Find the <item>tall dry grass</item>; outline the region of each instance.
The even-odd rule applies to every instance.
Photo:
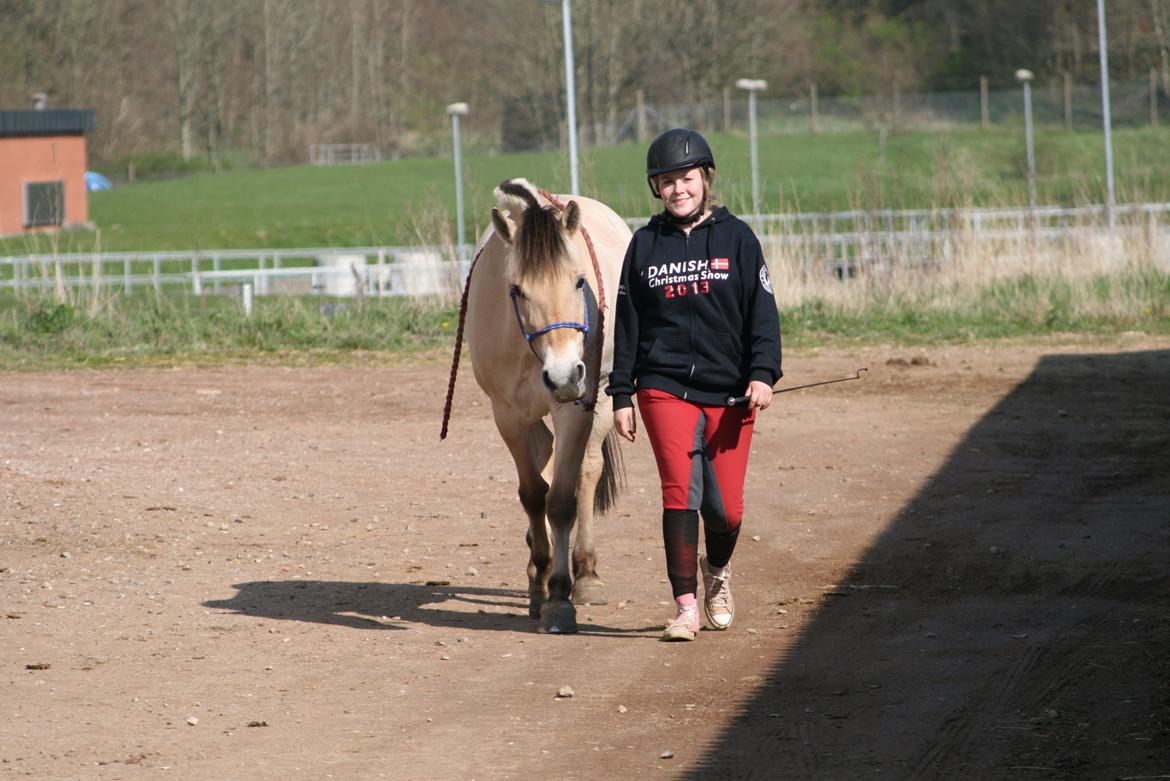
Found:
[[[1121,217],[1113,232],[1092,218],[1059,231],[1036,223],[978,231],[969,222],[940,230],[926,228],[895,233],[858,233],[843,239],[815,229],[799,235],[764,235],[768,259],[781,309],[811,308],[847,320],[895,318],[929,321],[944,315],[951,320],[1002,321],[1023,330],[1029,326],[1092,321],[1134,325],[1164,319],[1170,309],[1170,226],[1150,224],[1144,214]]]

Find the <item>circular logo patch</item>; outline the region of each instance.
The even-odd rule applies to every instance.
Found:
[[[770,294],[774,294],[774,293],[767,265],[763,265],[760,269],[759,276],[760,282],[764,289]]]

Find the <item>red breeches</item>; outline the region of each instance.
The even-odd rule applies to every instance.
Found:
[[[727,533],[737,531],[744,514],[744,485],[755,415],[754,411],[743,406],[727,407],[702,406],[662,391],[650,389],[637,391],[638,407],[654,452],[662,485],[663,507],[667,510],[699,510],[708,531]]]

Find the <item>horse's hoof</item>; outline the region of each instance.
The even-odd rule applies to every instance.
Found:
[[[531,619],[540,619],[542,616],[542,609],[545,603],[546,599],[545,597],[530,596],[528,614]]]
[[[540,612],[541,622],[539,632],[553,634],[571,634],[578,632],[578,626],[576,620],[576,611],[568,601],[555,602],[551,601],[545,603]]]
[[[579,579],[574,585],[571,597],[572,603],[578,605],[604,605],[608,603],[608,599],[605,593],[603,584],[598,577]]]

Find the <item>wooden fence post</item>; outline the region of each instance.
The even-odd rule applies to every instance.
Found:
[[[981,129],[987,130],[990,124],[989,111],[988,78],[985,76],[980,76],[980,87]]]
[[[647,134],[647,129],[645,99],[645,93],[643,89],[636,90],[636,117],[637,139],[640,143],[645,141]]]
[[[815,135],[819,132],[818,109],[818,90],[816,82],[810,84],[810,134]]]
[[[1158,127],[1159,123],[1158,108],[1158,79],[1157,70],[1152,68],[1149,74],[1150,112],[1150,123],[1152,127]]]

